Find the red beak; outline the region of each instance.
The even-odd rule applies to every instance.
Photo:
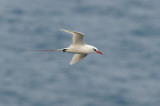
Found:
[[[98,53],[102,55],[103,55],[103,53],[99,51],[95,51]]]

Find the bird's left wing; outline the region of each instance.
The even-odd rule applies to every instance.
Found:
[[[84,45],[84,40],[83,42],[84,34],[82,33],[68,30],[60,29],[61,30],[65,32],[69,33],[73,35],[73,44]]]
[[[72,65],[78,62],[82,59],[88,55],[86,54],[75,54],[72,59],[70,63],[70,65]]]

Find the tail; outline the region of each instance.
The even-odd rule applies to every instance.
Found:
[[[61,51],[66,52],[67,48],[62,49],[52,50],[23,50],[26,51],[35,51],[42,52],[55,51]]]
[[[57,50],[23,50],[26,51],[38,51],[42,52],[55,51],[59,51]]]
[[[59,49],[56,51],[60,51],[67,52],[65,51],[69,49],[66,48],[62,48],[64,49]]]

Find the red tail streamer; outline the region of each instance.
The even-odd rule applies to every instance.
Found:
[[[56,50],[24,50],[27,51],[38,51],[42,52],[53,51],[58,51]]]

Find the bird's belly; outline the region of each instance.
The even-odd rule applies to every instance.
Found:
[[[76,46],[75,48],[74,46],[72,47],[67,51],[71,53],[82,54],[89,54],[91,52],[87,49],[89,48],[81,47],[82,46],[78,47]]]

